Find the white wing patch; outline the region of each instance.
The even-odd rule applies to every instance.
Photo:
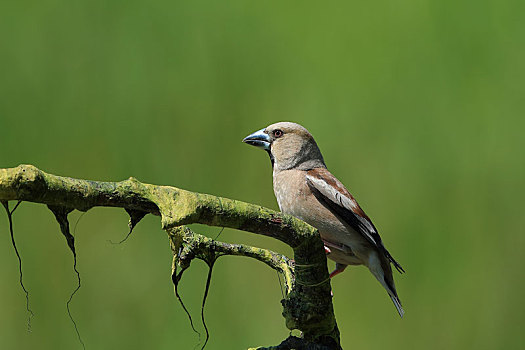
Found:
[[[321,178],[315,177],[307,174],[306,177],[308,182],[324,196],[331,201],[336,204],[350,211],[364,229],[360,231],[372,242],[377,245],[376,241],[370,233],[377,233],[373,225],[366,219],[355,213],[355,211],[358,207],[356,201],[350,198],[343,194],[336,188],[327,183],[326,181]]]

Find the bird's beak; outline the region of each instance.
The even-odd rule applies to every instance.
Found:
[[[263,131],[266,129],[262,129],[258,131],[251,134],[243,139],[243,142],[248,144],[251,145],[262,148],[268,151],[270,150],[271,141],[270,136]]]

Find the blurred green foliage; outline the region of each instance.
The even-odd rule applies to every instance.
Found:
[[[240,143],[243,136],[282,119],[301,123],[313,133],[332,172],[348,186],[377,225],[388,248],[408,272],[395,277],[407,314],[401,321],[385,292],[363,267],[350,268],[333,281],[335,307],[344,349],[516,349],[524,345],[523,258],[524,236],[524,160],[525,2],[520,0],[328,2],[236,1],[115,1],[1,1],[0,7],[0,168],[28,162],[54,174],[98,180],[121,180],[133,175],[145,183],[166,184],[243,200],[277,209],[271,186],[271,165],[265,153]],[[146,217],[126,243],[114,245],[107,240],[120,241],[128,231],[125,211],[99,207],[82,216],[76,212],[71,215],[77,242],[78,266],[84,284],[72,302],[72,311],[88,349],[192,349],[198,341],[174,296],[170,279],[171,257],[168,241],[156,217]],[[25,299],[18,282],[17,260],[10,243],[6,215],[0,215],[0,349],[72,349],[81,348],[64,306],[76,283],[71,254],[51,213],[43,206],[24,202],[14,215],[15,235],[23,260],[24,278],[35,314],[32,333],[26,333]],[[276,344],[288,335],[281,314],[279,283],[275,272],[252,260],[227,256],[216,263],[206,312],[211,338],[208,349],[242,349],[251,346]],[[181,293],[197,321],[206,275],[205,264],[196,262],[183,278]],[[276,241],[226,229],[220,239],[267,247],[289,254],[291,250]],[[221,229],[196,226],[196,231],[215,236]]]

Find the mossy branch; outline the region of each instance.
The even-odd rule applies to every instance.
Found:
[[[21,165],[15,168],[0,169],[0,201],[4,202],[12,200],[33,202],[45,204],[52,208],[63,208],[68,212],[74,209],[86,211],[95,206],[122,207],[131,215],[131,229],[146,213],[161,216],[162,228],[168,232],[177,265],[184,269],[188,267],[192,259],[199,258],[209,262],[222,255],[239,255],[254,258],[284,274],[287,294],[282,303],[284,308],[283,315],[290,330],[299,329],[302,333],[302,338],[290,337],[277,347],[285,349],[289,342],[296,349],[299,341],[302,349],[340,349],[339,334],[336,323],[331,298],[331,290],[323,244],[316,229],[293,217],[257,205],[220,197],[183,190],[175,187],[144,184],[133,178],[119,182],[98,182],[58,176],[46,173],[31,165]],[[282,255],[265,249],[243,245],[223,243],[195,233],[181,225],[194,223],[237,229],[276,238],[294,249],[294,262]]]
[[[264,263],[279,272],[283,275],[287,294],[291,291],[295,281],[294,270],[294,262],[285,256],[267,249],[260,248],[242,244],[233,244],[218,241],[194,232],[190,229],[184,226],[180,226],[175,228],[167,230],[171,241],[171,245],[174,255],[177,257],[176,262],[179,267],[186,269],[194,258],[198,258],[209,263],[221,256],[229,255],[250,257]]]

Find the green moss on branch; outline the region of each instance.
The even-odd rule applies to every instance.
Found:
[[[264,263],[273,269],[283,274],[287,293],[291,291],[295,281],[293,266],[293,262],[285,256],[267,249],[249,246],[249,245],[227,243],[218,241],[194,232],[186,227],[180,226],[174,229],[168,229],[168,234],[172,242],[172,248],[175,254],[179,255],[179,260],[177,263],[182,267],[186,267],[193,258],[198,258],[205,261],[211,258],[215,259],[220,256],[228,255],[237,256],[243,256],[253,258]]]
[[[332,305],[326,258],[322,242],[316,229],[296,218],[256,205],[235,200],[187,191],[175,187],[144,184],[133,178],[118,182],[102,182],[77,179],[49,174],[31,165],[21,165],[15,168],[0,169],[0,201],[19,200],[46,204],[52,207],[62,207],[70,211],[74,209],[85,211],[96,206],[121,207],[132,213],[148,213],[161,216],[162,227],[169,233],[172,246],[182,247],[179,263],[184,264],[192,260],[184,261],[183,256],[207,259],[221,255],[241,255],[257,259],[284,274],[287,291],[283,304],[286,325],[290,330],[299,329],[304,336],[299,340],[292,338],[293,343],[300,341],[309,346],[323,346],[332,349],[340,349],[339,336]],[[237,229],[276,238],[292,247],[294,252],[295,266],[286,257],[265,249],[219,242],[182,228],[181,225],[196,223]]]

